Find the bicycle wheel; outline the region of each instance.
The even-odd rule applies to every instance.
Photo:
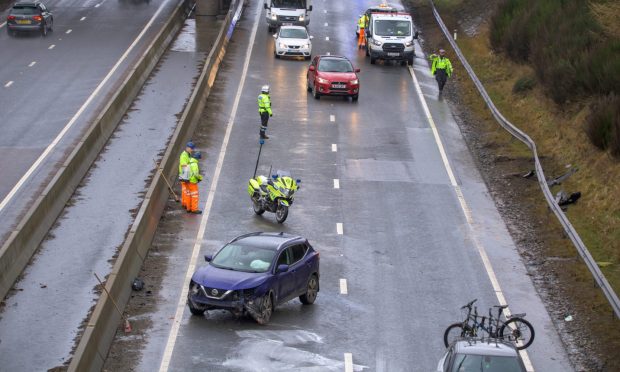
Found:
[[[471,336],[471,331],[469,327],[463,328],[463,323],[454,323],[447,327],[444,333],[444,344],[446,348],[453,342],[459,339],[466,337]]]
[[[526,320],[522,318],[512,318],[503,324],[499,332],[500,337],[513,342],[517,343],[517,349],[520,350],[527,348],[532,344],[535,336],[535,332],[533,326]]]

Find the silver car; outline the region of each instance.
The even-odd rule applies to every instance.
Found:
[[[277,59],[283,56],[296,56],[303,57],[307,60],[311,60],[312,48],[311,40],[313,37],[308,35],[306,28],[302,26],[281,26],[277,34],[274,34],[275,44],[274,54]]]
[[[437,368],[437,372],[526,372],[526,369],[518,351],[514,345],[504,341],[492,339],[480,340],[469,339],[455,341],[449,346],[445,354],[438,364]]]

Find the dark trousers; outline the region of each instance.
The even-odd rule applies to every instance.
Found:
[[[264,112],[260,113],[261,122],[260,133],[261,138],[263,138],[267,129],[269,118],[269,113],[267,112]]]
[[[435,75],[436,80],[437,80],[439,91],[442,92],[445,84],[447,80],[447,74],[445,70],[446,69],[437,69]]]

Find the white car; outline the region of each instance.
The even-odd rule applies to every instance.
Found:
[[[303,57],[307,60],[311,60],[312,48],[311,40],[313,37],[308,35],[306,28],[302,26],[282,26],[277,33],[273,35],[275,42],[274,56],[279,59],[282,56],[296,56]]]

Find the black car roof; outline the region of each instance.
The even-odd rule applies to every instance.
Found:
[[[287,243],[296,241],[303,242],[307,240],[303,237],[282,232],[278,233],[272,232],[256,232],[254,233],[246,234],[233,239],[230,243],[234,243],[246,246],[250,246],[265,249],[278,250]]]

